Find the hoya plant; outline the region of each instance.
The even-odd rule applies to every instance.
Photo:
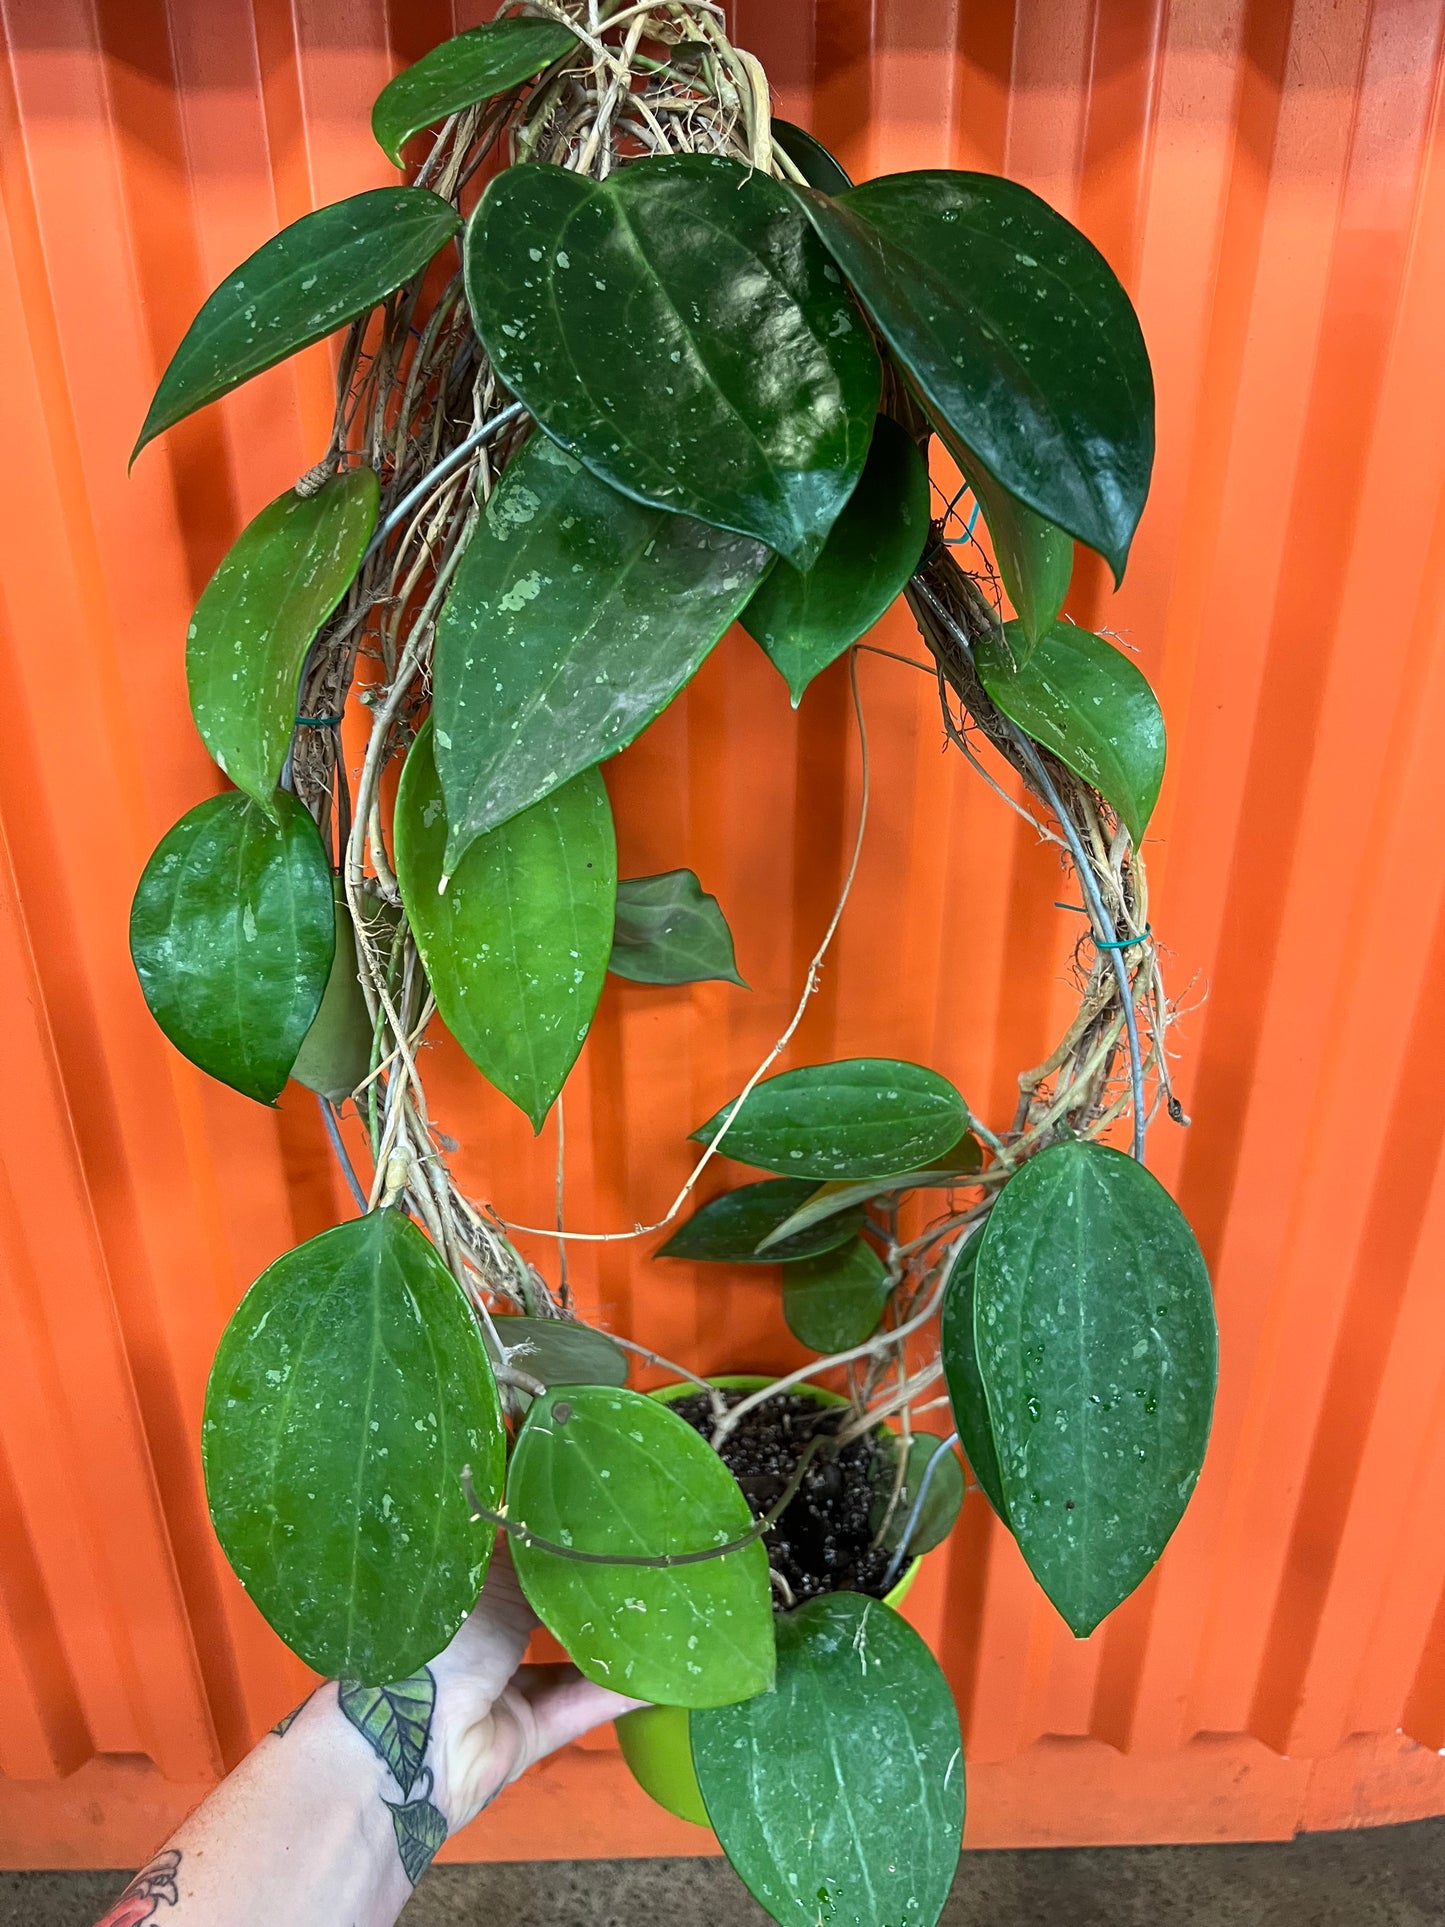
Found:
[[[985,174],[931,169],[854,184],[812,136],[771,117],[766,77],[705,0],[524,0],[402,72],[375,103],[376,139],[409,178],[314,211],[262,246],[210,295],[165,370],[136,447],[307,345],[338,336],[335,426],[315,464],[245,527],[198,602],[185,651],[194,720],[225,782],[167,832],[138,884],[130,938],[147,1004],[173,1044],[208,1074],[266,1105],[293,1079],[317,1094],[358,1214],[280,1257],[249,1289],[218,1346],[201,1441],[214,1528],[250,1598],[304,1662],[341,1680],[341,1703],[392,1769],[397,1847],[413,1881],[447,1832],[423,1767],[435,1657],[476,1601],[501,1532],[533,1608],[588,1676],[652,1705],[623,1724],[628,1761],[663,1802],[709,1824],[757,1900],[785,1927],[935,1921],[957,1864],[966,1783],[957,1715],[938,1663],[896,1610],[919,1555],[948,1534],[970,1472],[1068,1627],[1086,1637],[1150,1572],[1188,1503],[1207,1443],[1217,1359],[1210,1286],[1191,1230],[1143,1161],[1147,1121],[1174,1100],[1141,848],[1165,768],[1160,705],[1128,654],[1061,615],[1079,543],[1122,576],[1150,481],[1154,428],[1150,364],[1129,298],[1090,241],[1025,187]],[[694,1173],[653,1236],[655,1259],[771,1267],[788,1327],[816,1357],[785,1377],[628,1388],[648,1334],[599,1332],[518,1248],[505,1199],[464,1196],[428,1111],[422,1042],[445,1026],[477,1071],[541,1129],[583,1047],[609,972],[642,985],[741,980],[723,910],[689,869],[621,879],[605,774],[738,622],[799,700],[903,596],[924,652],[890,672],[935,680],[946,738],[1057,851],[1075,891],[1077,1016],[992,1128],[935,1069],[888,1056],[889,987],[877,986],[877,1057],[804,1065],[784,1056],[846,904],[845,888],[787,1031],[751,1079],[699,1122]],[[751,1172],[716,1192],[724,1157]]]

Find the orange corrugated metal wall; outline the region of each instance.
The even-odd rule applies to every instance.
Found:
[[[1006,170],[1083,224],[1138,301],[1159,381],[1159,471],[1123,594],[1106,603],[1100,570],[1082,565],[1070,607],[1136,646],[1170,720],[1171,771],[1150,843],[1154,919],[1191,1007],[1178,1070],[1193,1129],[1155,1128],[1151,1159],[1197,1225],[1218,1281],[1224,1360],[1214,1444],[1195,1502],[1160,1571],[1088,1644],[1070,1640],[977,1496],[916,1590],[913,1616],[946,1658],[967,1718],[972,1844],[1257,1836],[1445,1810],[1445,1212],[1438,1071],[1445,1034],[1445,692],[1443,0],[739,0],[734,31],[769,63],[784,110],[822,134],[857,175],[937,163]],[[345,1213],[309,1098],[293,1091],[273,1114],[209,1084],[165,1046],[145,1014],[124,950],[129,893],[159,832],[217,781],[186,717],[181,648],[191,603],[240,524],[315,458],[331,419],[325,352],[261,379],[124,469],[151,384],[204,292],[283,221],[388,176],[367,134],[368,105],[391,70],[477,15],[411,0],[0,0],[8,58],[0,67],[0,358],[5,394],[0,496],[0,968],[9,1019],[0,1056],[0,1860],[16,1865],[132,1863],[305,1683],[228,1575],[206,1523],[197,1452],[199,1403],[215,1336],[246,1283],[278,1250]],[[685,1168],[684,1133],[736,1087],[779,1028],[834,899],[857,799],[858,758],[840,669],[791,714],[780,680],[735,634],[680,703],[609,771],[628,871],[692,864],[732,917],[751,996],[721,985],[660,992],[614,982],[567,1100],[570,1223],[619,1229],[659,1211]],[[864,1051],[916,1056],[950,1073],[994,1123],[1067,1014],[1068,919],[1050,859],[941,743],[928,681],[865,657],[874,811],[859,887],[791,1060]],[[792,1361],[767,1279],[696,1276],[618,1244],[574,1262],[584,1307],[712,1370]],[[530,1777],[451,1851],[496,1857],[707,1850],[633,1791],[605,1734]],[[473,1188],[533,1222],[549,1212],[553,1154],[442,1048],[432,1076]]]

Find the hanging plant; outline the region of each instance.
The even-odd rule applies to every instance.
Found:
[[[398,75],[374,108],[383,151],[424,155],[407,185],[361,193],[293,223],[209,297],[166,370],[136,447],[298,349],[342,330],[333,436],[311,471],[245,528],[199,602],[186,650],[194,718],[230,789],[199,803],[159,844],[134,900],[132,950],[150,1010],[178,1048],[223,1083],[267,1103],[292,1075],[317,1092],[339,1154],[338,1110],[354,1105],[371,1155],[358,1217],[285,1254],[251,1287],[219,1345],[202,1438],[215,1529],[251,1598],[298,1654],[394,1723],[482,1586],[495,1532],[507,1533],[528,1599],[589,1677],[655,1703],[622,1724],[633,1770],[672,1809],[711,1824],[740,1876],[779,1923],[935,1921],[955,1870],[965,1795],[958,1717],[935,1658],[895,1611],[918,1556],[947,1535],[965,1491],[956,1446],[1068,1627],[1086,1637],[1150,1571],[1188,1503],[1209,1434],[1217,1351],[1209,1281],[1186,1221],[1143,1164],[1146,1124],[1171,1095],[1163,990],[1140,849],[1164,772],[1164,723],[1146,679],[1112,643],[1060,617],[1078,542],[1122,576],[1148,488],[1155,432],[1149,359],[1129,299],[1098,250],[1032,192],[996,176],[931,169],[854,185],[812,136],[771,118],[766,77],[705,0],[525,0]],[[658,1256],[775,1267],[786,1322],[821,1357],[778,1380],[689,1381],[649,1398],[624,1383],[647,1335],[596,1332],[515,1245],[505,1201],[466,1198],[430,1121],[419,1046],[438,1024],[539,1130],[580,1054],[609,970],[642,985],[741,980],[723,910],[690,870],[621,879],[602,763],[627,750],[739,620],[798,699],[902,594],[930,658],[947,738],[1059,852],[1083,897],[1076,1017],[995,1131],[931,1068],[889,1058],[782,1064],[846,903],[846,887],[784,1035],[742,1090],[695,1130],[697,1167],[661,1222]],[[415,1880],[446,1828],[422,1801],[396,1810],[402,1860]],[[759,1175],[694,1208],[698,1177],[720,1152]],[[352,704],[370,717],[360,772],[348,771],[338,731]],[[914,1419],[952,1403],[947,1437]]]

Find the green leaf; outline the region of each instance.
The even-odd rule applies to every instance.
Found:
[[[407,1678],[380,1687],[344,1679],[338,1682],[338,1704],[343,1714],[364,1738],[398,1783],[404,1799],[409,1796],[422,1769],[436,1700],[436,1683],[429,1668],[423,1667]]]
[[[508,466],[464,555],[437,627],[433,706],[439,767],[451,827],[445,865],[452,872],[471,842],[633,740],[694,674],[742,606],[768,558],[762,548],[680,516],[638,506],[590,474],[544,437],[536,436]]]
[[[739,619],[787,681],[795,708],[809,681],[876,623],[908,581],[920,558],[929,530],[929,480],[924,460],[905,431],[887,417],[879,417],[862,477],[812,567],[801,573],[781,556],[764,577]]]
[[[1074,565],[1073,539],[1010,495],[965,451],[953,442],[949,443],[977,499],[990,533],[1000,576],[1019,617],[1009,628],[1014,659],[1022,663],[1055,622],[1067,593]]]
[[[432,727],[426,726],[408,754],[398,794],[395,831],[397,880],[439,1011],[454,1037],[484,1076],[525,1112],[538,1132],[579,1053],[600,997],[612,942],[616,876],[615,837],[610,806],[600,772],[587,770],[518,816],[473,842],[442,891],[446,820],[432,753]]]
[[[334,877],[335,923],[335,949],[321,1004],[296,1056],[290,1074],[294,1080],[336,1104],[349,1097],[370,1074],[374,1027],[359,980],[355,935],[342,878]],[[392,907],[378,901],[375,914],[386,923],[392,921]]]
[[[1108,1147],[1081,1142],[1057,1146],[1028,1161],[1005,1187],[987,1222],[978,1258],[974,1318],[977,1359],[997,1450],[1007,1519],[1032,1572],[1076,1635],[1083,1638],[1141,1582],[1167,1544],[1197,1480],[1210,1428],[1217,1369],[1217,1337],[1208,1274],[1191,1229],[1166,1191],[1139,1163]]]
[[[376,523],[380,485],[373,469],[362,467],[331,477],[309,498],[289,490],[261,512],[242,533],[203,592],[188,631],[186,666],[192,713],[201,736],[224,774],[270,814],[295,723],[299,679],[310,645],[353,581]]]
[[[975,1232],[956,1252],[946,1287],[940,1324],[940,1347],[952,1412],[962,1448],[977,1481],[997,1515],[1007,1524],[997,1450],[977,1357],[974,1314],[977,1265],[982,1242],[982,1232]]]
[[[1141,841],[1161,787],[1165,765],[1165,728],[1159,704],[1146,678],[1122,652],[1095,634],[1067,622],[1057,622],[1017,670],[1007,660],[1010,624],[1002,641],[984,637],[976,649],[977,671],[990,698],[1006,716],[1100,792],[1125,825],[1136,847]]]
[[[583,1384],[620,1386],[626,1383],[629,1368],[626,1356],[607,1335],[596,1329],[566,1318],[538,1318],[493,1314],[493,1323],[508,1352],[508,1361],[548,1386]]]
[[[890,1551],[898,1549],[928,1468],[937,1457],[907,1549],[909,1559],[920,1557],[947,1538],[961,1510],[965,1492],[964,1472],[952,1447],[936,1434],[915,1431],[911,1437],[903,1482],[890,1514],[889,1508],[897,1467],[897,1453],[877,1455],[874,1461],[875,1490],[870,1505],[870,1524],[875,1532],[883,1531],[880,1543]]]
[[[1105,259],[1078,230],[1020,184],[985,174],[931,170],[874,179],[834,199],[805,188],[793,190],[883,336],[912,379],[936,424],[1029,509],[1101,552],[1120,576],[1148,489],[1154,446],[1154,390],[1145,344],[1130,300]]]
[[[877,1327],[891,1288],[887,1270],[873,1248],[857,1236],[819,1256],[786,1264],[783,1277],[783,1311],[788,1328],[802,1344],[825,1356],[863,1343]]]
[[[762,1254],[758,1248],[814,1189],[808,1180],[772,1179],[749,1184],[717,1196],[700,1207],[654,1254],[661,1257],[741,1264],[765,1264],[812,1256],[849,1240],[861,1226],[865,1217],[861,1205],[832,1216]]]
[[[508,1516],[520,1526],[582,1552],[652,1556],[697,1551],[743,1536],[753,1524],[744,1495],[716,1453],[686,1421],[652,1398],[621,1389],[577,1388],[535,1401],[516,1443],[508,1485]],[[761,1540],[719,1558],[667,1568],[576,1562],[539,1549],[518,1537],[511,1546],[519,1578],[532,1607],[588,1679],[657,1704],[712,1706],[767,1691],[773,1676],[773,1627],[768,1563]]]
[[[445,1816],[429,1801],[425,1799],[402,1805],[385,1802],[391,1812],[398,1849],[408,1879],[414,1887],[448,1835],[448,1823]]]
[[[193,807],[163,838],[142,873],[130,914],[130,945],[134,966],[150,1011],[172,1044],[208,1074],[263,1103],[277,1098],[323,998],[336,942],[330,870],[317,828],[305,808],[287,793],[277,794],[275,822],[251,799],[231,791]]]
[[[891,1193],[920,1188],[950,1188],[967,1182],[980,1168],[981,1156],[977,1140],[968,1133],[951,1150],[921,1169],[890,1175],[886,1180],[870,1179],[826,1183],[810,1190],[804,1203],[760,1243],[760,1255],[771,1255],[774,1242],[790,1238],[840,1211]]]
[[[969,1122],[963,1098],[946,1079],[918,1065],[899,1060],[862,1058],[806,1067],[764,1080],[748,1095],[722,1141],[727,1156],[759,1168],[816,1180],[880,1178],[908,1172],[957,1143]],[[730,1104],[691,1135],[699,1142],[711,1144],[728,1119]]]
[[[515,89],[577,46],[576,36],[559,21],[506,17],[469,30],[442,43],[395,77],[375,100],[371,128],[381,149],[394,164],[401,166],[403,146],[413,135],[451,115]]]
[[[854,184],[836,159],[814,135],[800,127],[775,117],[772,122],[772,135],[777,144],[800,171],[810,186],[824,193],[833,194],[845,191]]]
[[[737,971],[732,937],[717,898],[703,891],[694,871],[682,869],[619,881],[616,922],[609,968],[616,976],[641,983],[670,985],[712,980],[726,981],[748,988]]]
[[[594,472],[635,499],[761,540],[801,568],[810,565],[861,473],[879,397],[880,367],[867,329],[787,189],[731,158],[692,154],[639,160],[597,181],[558,166],[505,168],[489,185],[470,224],[466,247],[467,289],[478,331],[500,377],[550,433]]]
[[[162,432],[252,377],[367,312],[420,271],[461,225],[455,210],[438,196],[420,187],[390,187],[363,192],[301,217],[253,253],[209,296],[172,357],[152,401],[131,458]]]
[[[314,1670],[370,1685],[404,1680],[445,1646],[477,1599],[494,1534],[474,1520],[458,1480],[469,1463],[480,1500],[494,1506],[502,1491],[505,1439],[495,1384],[473,1313],[460,1288],[420,1230],[391,1209],[349,1222],[308,1241],[275,1261],[250,1288],[223,1334],[208,1384],[202,1433],[203,1460],[212,1520],[226,1555],[254,1602],[287,1644]]]
[[[934,1927],[957,1871],[964,1811],[964,1768],[958,1717],[949,1685],[924,1642],[891,1608],[858,1593],[819,1596],[778,1620],[777,1690],[743,1704],[691,1714],[692,1753],[708,1814],[732,1867],[774,1920],[789,1927]]]

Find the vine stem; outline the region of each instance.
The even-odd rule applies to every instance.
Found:
[[[1000,720],[1038,788],[1054,814],[1066,840],[1090,914],[1098,947],[1106,952],[1118,986],[1129,1054],[1132,1101],[1132,1156],[1142,1164],[1145,1160],[1146,1111],[1143,1061],[1131,980],[1094,876],[1092,864],[1077,829],[1032,739],[1000,710]],[[953,631],[957,646],[976,675],[972,649],[927,580],[919,573],[909,585],[929,604],[935,616]]]

